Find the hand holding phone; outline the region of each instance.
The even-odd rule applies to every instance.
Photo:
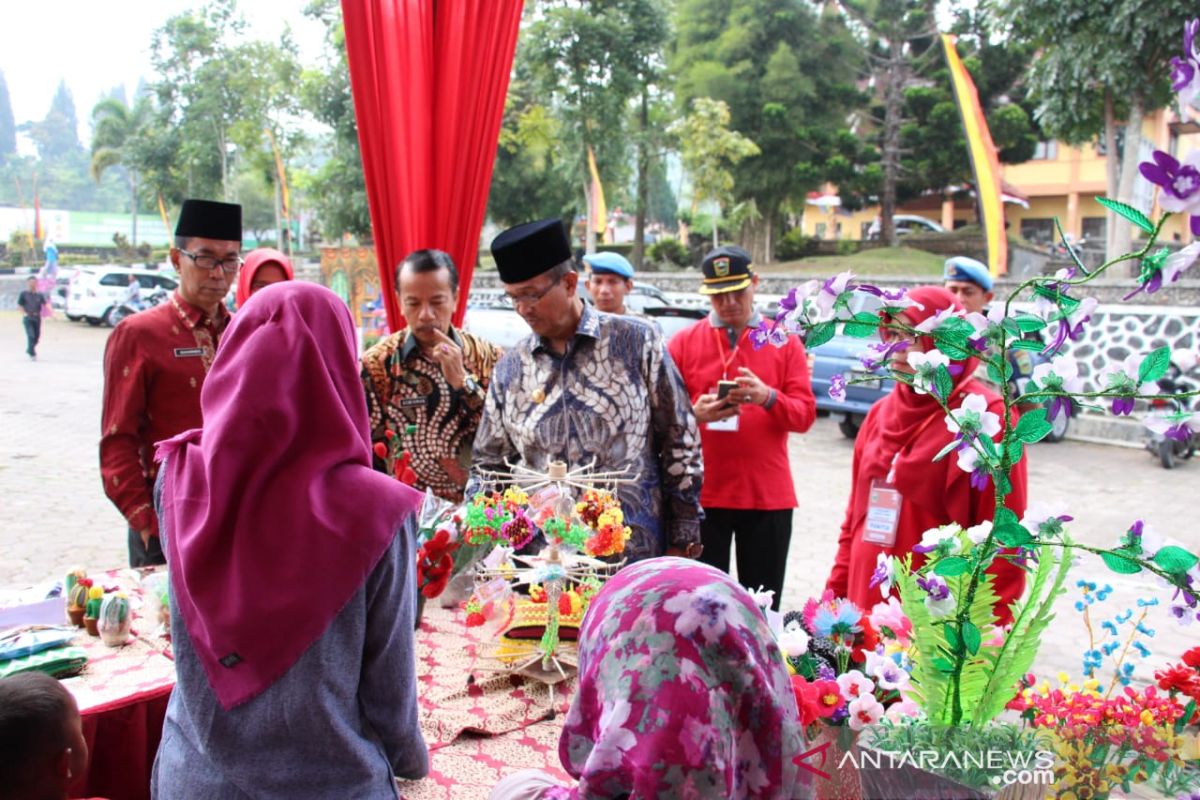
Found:
[[[718,382],[717,393],[717,398],[720,400],[727,400],[729,394],[732,390],[736,389],[738,385],[736,381],[722,380]]]

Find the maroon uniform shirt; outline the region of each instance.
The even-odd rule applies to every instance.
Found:
[[[104,359],[105,375],[100,446],[100,466],[105,492],[136,532],[149,528],[154,536],[158,536],[158,523],[153,509],[152,490],[157,468],[153,461],[154,444],[189,429],[201,427],[200,390],[211,365],[219,338],[231,317],[222,304],[214,318],[187,302],[175,291],[170,301],[128,317],[116,327],[108,339]]]

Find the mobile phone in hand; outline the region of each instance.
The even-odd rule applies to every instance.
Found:
[[[722,400],[727,399],[730,392],[736,388],[738,384],[734,381],[722,380],[718,382],[717,393],[717,397]]]

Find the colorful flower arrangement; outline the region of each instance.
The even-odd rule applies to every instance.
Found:
[[[843,726],[856,733],[879,722],[887,712],[891,716],[913,713],[913,705],[903,697],[910,680],[907,659],[903,649],[893,641],[881,641],[862,610],[849,601],[826,592],[820,599],[810,599],[801,611],[787,614],[778,641],[792,675],[792,684],[803,725],[815,735],[820,733],[818,726]],[[873,649],[866,645],[872,637],[878,642]]]

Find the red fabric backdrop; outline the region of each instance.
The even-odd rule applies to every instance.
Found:
[[[393,331],[404,325],[394,293],[394,270],[402,257],[415,249],[434,247],[450,252],[460,272],[461,290],[454,323],[461,324],[475,263],[522,7],[522,0],[342,0],[347,53],[377,258],[389,325]]]

